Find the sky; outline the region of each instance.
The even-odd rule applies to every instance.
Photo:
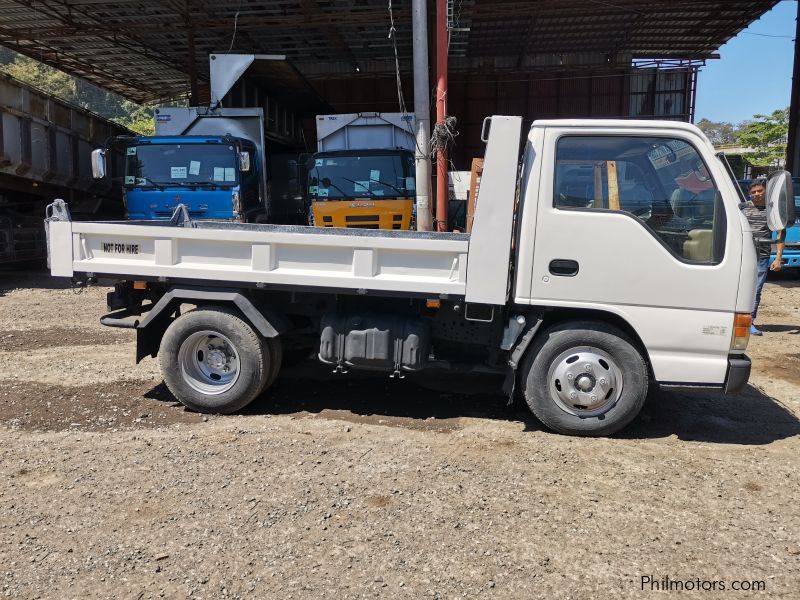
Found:
[[[720,59],[707,61],[706,66],[701,69],[698,79],[695,122],[705,118],[715,121],[726,121],[736,124],[757,114],[768,114],[777,109],[787,107],[790,102],[793,61],[793,41],[796,32],[797,0],[782,0],[777,6],[719,49]]]

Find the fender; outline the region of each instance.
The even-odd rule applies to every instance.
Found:
[[[144,318],[136,325],[137,335],[137,364],[146,356],[156,357],[164,333],[171,322],[171,316],[179,304],[185,301],[196,303],[231,303],[235,305],[254,328],[265,338],[274,338],[290,330],[293,325],[286,317],[268,306],[254,304],[250,298],[237,289],[217,288],[182,287],[171,289],[158,300]]]

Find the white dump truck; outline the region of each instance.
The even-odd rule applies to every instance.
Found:
[[[218,413],[238,411],[265,390],[275,378],[283,362],[313,355],[339,372],[365,368],[397,375],[438,368],[446,378],[460,371],[506,373],[505,393],[520,390],[533,413],[550,429],[571,435],[608,435],[626,426],[642,408],[650,384],[737,391],[747,383],[751,367],[746,352],[756,277],[756,255],[748,224],[739,211],[739,189],[722,159],[696,126],[676,122],[607,120],[536,121],[530,129],[520,158],[521,117],[493,116],[484,121],[485,163],[471,234],[333,228],[191,221],[178,210],[172,222],[73,222],[57,202],[48,220],[50,266],[53,276],[117,279],[103,324],[137,329],[137,360],[158,355],[165,382],[177,399],[193,410]],[[774,197],[789,192],[784,176],[771,187]]]

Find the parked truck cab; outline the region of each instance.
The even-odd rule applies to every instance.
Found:
[[[255,146],[251,141],[229,136],[190,136],[145,136],[135,138],[125,146],[124,197],[128,219],[136,220],[165,220],[171,217],[177,205],[184,204],[192,218],[248,222],[253,222],[266,212],[259,195],[259,169]]]
[[[308,195],[313,211],[313,224],[323,227],[340,227],[370,229],[410,229],[415,198],[415,166],[413,153],[404,149],[386,150],[351,150],[315,153],[310,161],[308,176]]]

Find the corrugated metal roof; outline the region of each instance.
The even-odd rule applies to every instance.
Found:
[[[62,0],[55,2],[24,0],[0,0],[0,43],[139,102],[186,96],[193,71],[201,87],[208,74],[208,55],[213,52],[284,54],[308,79],[355,76],[357,65],[361,77],[394,72],[394,49],[388,36],[390,27],[389,5],[393,7],[398,54],[403,72],[411,72],[411,0],[247,0],[220,2],[205,0]],[[517,72],[575,66],[579,56],[593,56],[588,62],[596,64],[599,56],[612,65],[639,57],[702,60],[775,4],[778,0],[452,0],[451,73],[493,70]],[[436,2],[429,0],[431,15]]]

